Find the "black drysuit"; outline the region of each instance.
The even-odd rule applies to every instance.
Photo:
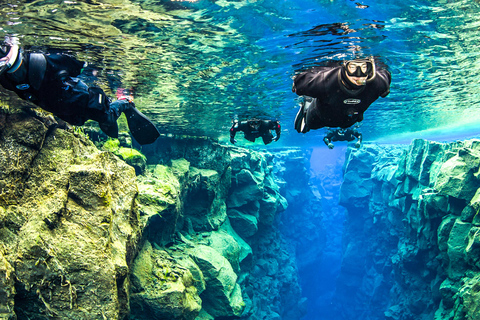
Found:
[[[89,118],[100,123],[106,121],[109,108],[110,101],[103,91],[97,87],[89,87],[82,81],[76,77],[81,73],[84,63],[68,55],[58,54],[26,53],[23,56],[23,65],[14,72],[7,71],[0,76],[0,84],[5,88],[15,92],[23,99],[31,101],[45,110],[51,112],[63,120],[75,125],[83,125]]]
[[[256,138],[262,137],[264,144],[266,145],[272,142],[274,137],[270,130],[275,130],[276,134],[276,140],[280,139],[281,127],[278,121],[267,120],[263,120],[259,121],[260,125],[257,130],[253,129],[250,125],[250,120],[246,120],[248,121],[235,122],[230,130],[230,134],[231,142],[235,136],[237,131],[243,131],[245,139],[254,143]]]
[[[380,69],[376,71],[376,76],[365,85],[358,87],[350,84],[346,78],[345,72],[342,66],[336,67],[319,67],[300,74],[294,79],[295,92],[299,95],[303,95],[315,98],[311,102],[306,111],[306,124],[309,129],[318,129],[324,127],[335,127],[346,128],[350,127],[354,124],[363,120],[363,114],[372,103],[380,97],[386,97],[389,92],[391,77],[390,73],[385,69]]]

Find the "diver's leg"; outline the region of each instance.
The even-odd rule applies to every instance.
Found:
[[[313,99],[308,107],[305,112],[305,121],[304,134],[312,129],[319,129],[325,127],[325,124],[323,120],[322,121],[321,111],[318,107],[318,103],[317,99]]]
[[[294,125],[297,132],[301,133],[305,133],[309,131],[310,130],[307,119],[307,114],[311,112],[316,103],[316,99],[311,97],[305,96],[304,97],[304,101],[301,106],[296,116]]]
[[[306,100],[305,102],[306,97],[305,97],[301,104],[294,121],[294,127],[297,132],[300,133],[302,132],[302,121],[304,121],[305,115],[305,108]]]

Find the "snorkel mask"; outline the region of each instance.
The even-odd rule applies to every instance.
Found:
[[[353,84],[358,86],[362,86],[373,80],[375,78],[376,74],[374,58],[372,57],[366,59],[358,59],[346,61],[344,64],[345,73],[348,80]]]
[[[15,63],[19,52],[19,48],[18,45],[7,40],[0,47],[0,75],[11,68]]]

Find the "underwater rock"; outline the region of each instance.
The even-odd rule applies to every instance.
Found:
[[[127,147],[121,147],[119,139],[108,138],[108,140],[103,143],[96,143],[101,145],[101,149],[107,151],[111,152],[118,156],[122,159],[128,164],[135,168],[136,175],[139,175],[143,173],[146,167],[146,163],[147,159],[141,152],[135,149]],[[90,130],[88,134],[93,134]]]
[[[147,161],[146,157],[137,150],[132,148],[128,148],[122,147],[118,149],[118,150],[115,154],[121,158],[128,164],[134,167],[136,174],[139,175],[143,173],[146,167],[146,161]]]
[[[190,150],[183,149],[186,143],[178,141],[164,142],[170,151],[166,152],[156,147],[152,149],[168,157],[159,164],[146,166],[145,177],[139,176],[139,193],[138,200],[143,219],[151,220],[143,232],[148,240],[159,245],[174,258],[177,264],[185,265],[192,273],[195,285],[202,300],[202,308],[197,319],[211,319],[225,317],[236,317],[247,320],[256,319],[262,315],[296,313],[301,299],[294,263],[289,255],[284,254],[286,243],[281,241],[279,246],[272,240],[259,247],[258,243],[274,235],[280,237],[279,231],[272,225],[278,213],[286,209],[287,204],[272,173],[273,166],[269,165],[274,158],[269,154],[235,147],[223,151],[213,142],[201,140],[192,142]],[[268,285],[256,285],[258,279],[249,273],[255,261],[275,252],[282,258],[265,260],[273,264],[271,270],[276,270],[275,266],[289,266],[284,273],[265,275],[269,280]],[[153,195],[161,190],[170,184],[175,191],[155,196],[164,202],[148,200]],[[254,189],[245,201],[244,187]],[[193,155],[209,154],[209,160],[199,159]],[[229,201],[232,195],[238,195],[241,202]],[[287,297],[284,291],[285,286],[293,289]],[[273,300],[277,306],[276,311],[270,310]],[[258,231],[268,225],[270,232]],[[284,308],[279,301],[289,301]],[[300,319],[301,312],[291,319]],[[151,153],[145,151],[150,163]],[[219,155],[224,155],[224,159],[218,160]],[[266,223],[260,222],[264,218]]]
[[[99,318],[120,319],[128,315],[129,305],[128,280],[129,267],[140,235],[137,211],[133,210],[137,189],[134,169],[110,153],[100,151],[82,135],[59,129],[52,117],[30,117],[21,112],[0,115],[5,120],[0,136],[0,204],[2,211],[0,226],[0,235],[4,250],[2,258],[5,262],[6,292],[15,293],[9,289],[8,265],[14,267],[16,292],[14,300],[15,313],[18,319],[77,318]],[[6,305],[2,305],[2,310],[10,310],[12,300],[7,296]]]
[[[344,320],[359,314],[366,314],[398,320],[415,319],[474,319],[478,317],[478,295],[480,240],[477,236],[478,230],[478,195],[480,183],[477,177],[480,167],[480,140],[446,143],[431,142],[417,139],[406,149],[393,146],[371,146],[349,153],[345,167],[345,180],[342,186],[342,203],[348,210],[345,234],[346,248],[336,294],[337,303],[345,308],[338,310]],[[368,165],[364,158],[371,160],[370,167],[372,174],[368,175]],[[362,248],[362,253],[348,248]],[[362,186],[371,186],[366,190],[362,192]],[[350,202],[360,201],[361,206]],[[355,300],[350,299],[356,291]]]
[[[286,200],[280,193],[279,187],[272,177],[272,167],[268,167],[267,158],[259,153],[243,150],[240,148],[233,148],[231,152],[232,162],[232,183],[227,200],[227,208],[234,217],[232,223],[233,227],[238,221],[240,228],[250,226],[249,231],[239,231],[239,233],[245,232],[251,236],[258,223],[268,225],[272,224],[277,214],[285,210],[288,205]],[[251,215],[251,218],[246,217],[245,215]]]
[[[441,168],[435,186],[439,193],[451,196],[458,199],[462,199],[468,202],[472,199],[480,185],[480,179],[477,178],[480,164],[480,154],[468,148],[463,148],[458,150],[458,154],[451,158],[444,163]]]
[[[162,165],[152,165],[147,167],[145,174],[137,177],[139,193],[137,199],[138,206],[142,223],[142,228],[149,231],[149,240],[160,244],[165,244],[173,241],[173,237],[177,229],[177,224],[181,213],[181,203],[183,186],[177,177],[177,174],[184,175],[190,170],[190,166],[188,162],[184,162],[179,160],[184,166],[177,166],[177,171],[175,172],[169,167]]]
[[[230,221],[233,227],[238,233],[241,236],[246,239],[254,235],[258,230],[258,219],[254,216],[250,214],[247,214],[235,209],[229,209],[227,212]]]
[[[57,318],[74,319],[199,319],[234,318],[253,320],[259,317],[300,319],[306,302],[301,299],[295,264],[277,227],[279,213],[287,209],[287,202],[280,192],[282,181],[273,175],[273,156],[267,153],[222,146],[208,139],[172,140],[163,148],[156,144],[143,150],[149,161],[137,177],[133,168],[111,152],[100,151],[85,136],[82,130],[60,129],[53,118],[19,114],[0,114],[0,240],[3,245],[0,252],[2,283],[0,295],[0,316],[39,319]],[[242,184],[258,189],[239,207],[227,208],[227,196],[242,193]],[[264,272],[257,278],[249,273],[257,262]]]
[[[170,319],[195,320],[199,313],[201,308],[201,301],[194,283],[194,279],[189,269],[177,264],[175,259],[163,250],[153,248],[151,244],[147,241],[142,248],[132,267],[131,317],[138,319]]]
[[[16,291],[15,288],[14,273],[14,269],[10,263],[6,260],[2,252],[0,252],[0,319],[15,319],[16,315],[14,311],[14,299]]]
[[[203,302],[202,306],[208,313],[214,317],[225,317],[240,316],[245,306],[242,297],[240,287],[236,282],[237,276],[228,260],[211,247],[205,246],[198,246],[188,252],[202,272],[205,278],[206,284],[206,289],[201,295]]]
[[[223,175],[214,170],[191,168],[189,173],[190,181],[184,202],[185,215],[191,220],[194,230],[199,231],[206,231],[217,230],[222,223],[226,220],[227,214],[225,201],[230,185],[231,176],[230,175],[230,170],[225,170]]]
[[[229,195],[227,204],[229,208],[236,208],[241,207],[249,203],[257,200],[262,198],[263,194],[263,179],[259,179],[254,177],[250,171],[246,169],[242,169],[242,170],[235,174],[236,179],[234,183],[233,189],[236,192],[233,192]]]

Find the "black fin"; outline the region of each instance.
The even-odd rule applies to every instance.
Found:
[[[306,101],[302,103],[300,108],[295,118],[294,125],[295,130],[299,133],[302,133],[301,125],[304,120],[305,114],[305,104],[307,103]]]
[[[124,111],[125,115],[127,119],[129,129],[132,135],[137,142],[142,145],[149,144],[153,143],[160,135],[157,129],[153,123],[144,115],[136,108],[132,107]]]
[[[118,125],[115,119],[112,121],[110,121],[99,123],[99,125],[102,131],[107,135],[112,138],[118,138]]]

